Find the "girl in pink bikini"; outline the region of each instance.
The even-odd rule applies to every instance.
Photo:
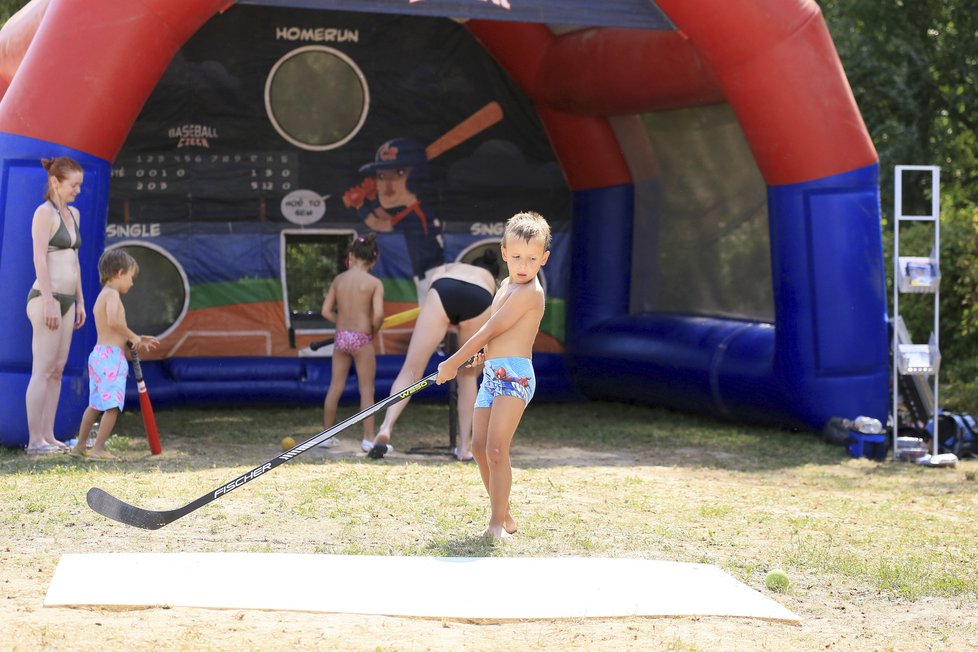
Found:
[[[382,281],[369,273],[380,256],[374,232],[353,239],[347,253],[347,270],[336,276],[330,286],[323,304],[321,314],[336,326],[332,358],[332,373],[330,383],[324,402],[324,428],[330,428],[335,422],[338,403],[344,389],[351,364],[355,363],[360,397],[361,410],[373,405],[376,364],[375,352],[372,341],[383,320],[384,291]],[[370,417],[363,421],[364,441],[372,441],[374,436],[374,418]]]

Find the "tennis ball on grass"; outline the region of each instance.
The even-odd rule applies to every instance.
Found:
[[[291,437],[288,436],[282,439],[281,444],[282,450],[288,450],[294,447],[296,444],[295,440]]]
[[[775,592],[782,593],[786,591],[789,585],[789,578],[783,570],[777,569],[773,569],[767,575],[765,581],[766,587],[770,590]]]

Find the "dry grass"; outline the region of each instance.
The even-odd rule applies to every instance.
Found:
[[[151,533],[115,524],[89,511],[83,495],[94,484],[147,509],[169,509],[183,504],[275,455],[284,434],[300,440],[320,430],[317,409],[166,410],[157,414],[165,448],[163,456],[149,457],[139,415],[124,414],[112,446],[124,463],[85,462],[64,456],[35,459],[14,451],[0,451],[2,548],[0,584],[6,588],[0,618],[16,649],[215,649],[655,649],[824,649],[883,650],[978,649],[978,576],[977,461],[964,461],[952,470],[857,460],[809,435],[718,423],[702,418],[628,405],[560,404],[531,406],[515,443],[513,509],[521,530],[515,541],[496,546],[481,538],[487,504],[476,468],[441,456],[403,455],[408,447],[445,445],[445,409],[436,405],[411,405],[396,434],[397,454],[379,463],[363,459],[357,446],[359,431],[346,432],[340,449],[316,449],[161,530]],[[782,603],[802,618],[802,626],[728,619],[616,619],[485,624],[339,615],[164,609],[122,612],[44,609],[40,606],[59,556],[65,552],[256,552],[460,556],[610,556],[711,563]],[[764,575],[773,567],[784,568],[793,582],[785,595],[770,594],[764,586]]]

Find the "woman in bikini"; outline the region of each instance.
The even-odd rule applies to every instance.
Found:
[[[382,281],[369,273],[380,257],[375,233],[372,232],[354,239],[347,252],[347,270],[335,277],[328,290],[321,311],[322,316],[335,324],[336,330],[333,347],[331,380],[324,402],[324,428],[330,428],[335,421],[338,403],[342,395],[351,364],[355,363],[362,410],[374,404],[374,388],[376,361],[372,339],[382,324],[384,291]],[[372,416],[363,421],[364,440],[373,439],[374,421]]]
[[[488,249],[473,264],[461,263],[450,263],[434,269],[430,288],[423,300],[402,368],[393,383],[391,391],[393,395],[421,379],[429,361],[451,327],[457,327],[460,342],[466,341],[488,320],[499,271],[499,264],[494,249]],[[482,365],[460,368],[458,375],[458,397],[459,447],[452,452],[459,461],[472,461],[470,445],[474,404],[478,388],[477,381]],[[394,449],[389,443],[394,425],[410,399],[396,403],[389,408],[373,442],[365,440],[362,446],[371,458],[378,459]]]
[[[71,158],[63,156],[51,159],[41,161],[49,176],[43,203],[35,210],[32,223],[33,257],[36,279],[27,297],[27,314],[32,326],[32,371],[26,394],[26,404],[29,433],[27,454],[47,454],[64,452],[68,446],[55,438],[54,422],[61,389],[62,374],[68,355],[72,333],[84,324],[86,318],[78,257],[81,241],[78,210],[68,205],[79,195],[84,175],[81,166]]]

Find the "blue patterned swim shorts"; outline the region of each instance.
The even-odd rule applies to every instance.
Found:
[[[534,395],[536,383],[532,362],[529,358],[514,357],[487,359],[484,368],[482,383],[475,402],[475,408],[490,408],[496,396],[510,396],[521,398],[527,405]]]
[[[128,363],[121,348],[107,345],[96,345],[89,357],[88,363],[90,400],[88,405],[94,409],[100,411],[117,408],[122,412],[124,406],[126,386],[126,382],[128,375]]]

